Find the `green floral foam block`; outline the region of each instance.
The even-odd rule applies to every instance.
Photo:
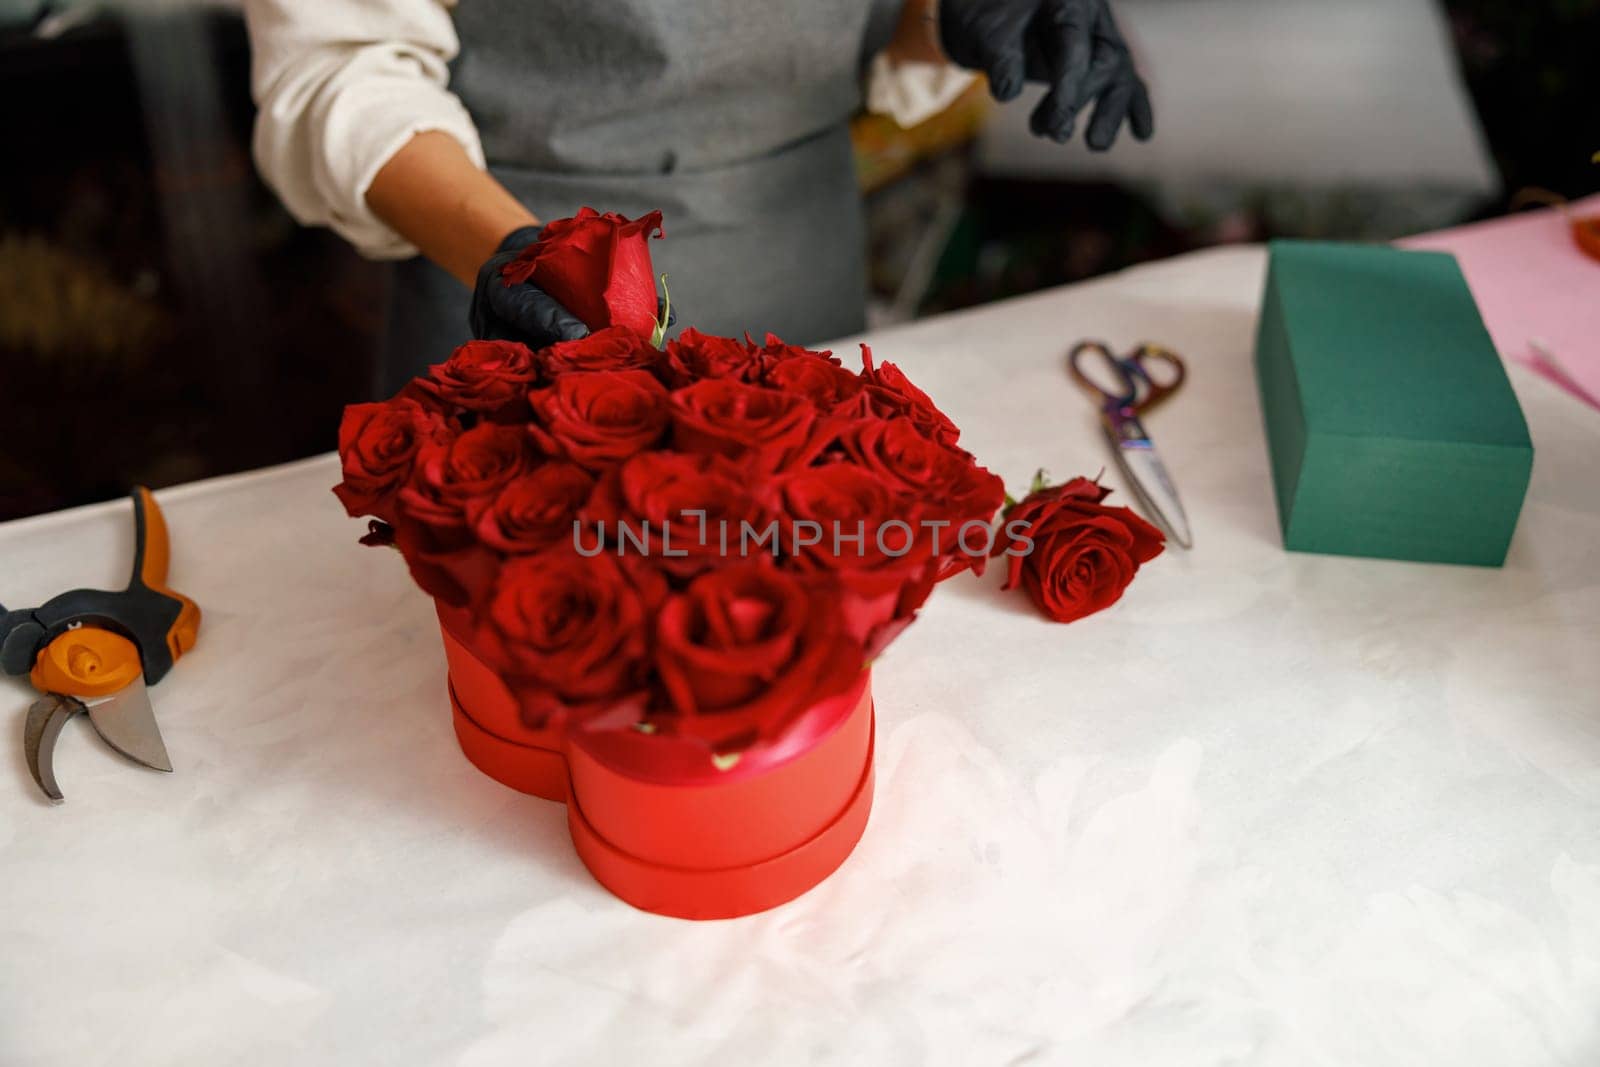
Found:
[[[1256,349],[1256,368],[1285,548],[1296,551],[1492,566],[1503,564],[1529,482],[1533,450],[1524,416],[1456,261],[1448,254],[1333,243],[1282,241],[1273,244]]]

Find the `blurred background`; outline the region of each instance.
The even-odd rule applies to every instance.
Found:
[[[1158,137],[1098,156],[1030,138],[1025,120],[1034,95],[997,109],[979,84],[941,115],[910,131],[864,115],[854,129],[872,239],[873,323],[886,324],[1056,285],[1211,245],[1286,236],[1384,240],[1503,213],[1524,202],[1584,196],[1600,185],[1600,0],[1120,0],[1115,8],[1152,84]],[[8,442],[0,452],[0,520],[118,496],[134,483],[160,486],[330,451],[341,406],[372,393],[388,269],[361,259],[331,233],[298,228],[256,177],[250,159],[249,53],[241,19],[231,4],[165,3],[154,9],[0,0],[0,130],[10,163],[0,170],[0,412]]]

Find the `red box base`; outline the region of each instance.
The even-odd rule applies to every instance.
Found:
[[[813,742],[790,757],[753,773],[727,774],[712,770],[693,780],[666,783],[649,780],[589,750],[580,734],[531,729],[522,724],[517,701],[504,684],[440,620],[450,671],[450,693],[456,736],[465,756],[485,774],[519,791],[567,803],[569,831],[579,856],[598,881],[619,898],[646,911],[689,919],[729,918],[765,910],[799,896],[833,872],[851,852],[865,828],[872,802],[875,715],[867,675],[850,694],[818,707],[832,715]]]

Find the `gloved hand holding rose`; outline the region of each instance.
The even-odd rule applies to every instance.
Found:
[[[481,340],[514,340],[539,349],[559,341],[580,339],[590,332],[616,325],[626,326],[649,338],[656,330],[661,309],[646,241],[661,230],[661,213],[657,210],[632,221],[612,212],[602,214],[586,206],[574,217],[514,230],[479,270],[470,310],[470,324],[474,337]]]

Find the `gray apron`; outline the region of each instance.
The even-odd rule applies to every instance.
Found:
[[[651,243],[656,272],[666,274],[679,324],[727,335],[775,333],[794,344],[819,342],[862,330],[865,298],[864,233],[847,124],[859,104],[864,61],[888,42],[902,0],[462,0],[454,15],[462,49],[450,82],[479,127],[491,172],[541,219],[564,217],[586,205],[635,217],[657,207],[664,212],[664,238]],[[384,391],[387,395],[466,339],[467,290],[419,256],[396,266],[388,328]]]

